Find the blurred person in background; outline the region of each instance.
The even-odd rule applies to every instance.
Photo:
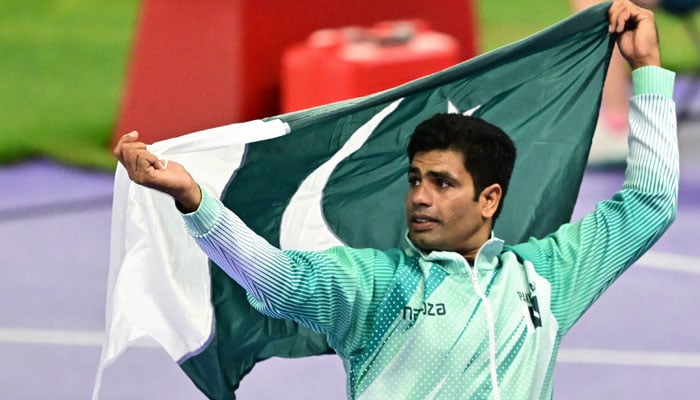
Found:
[[[623,166],[628,152],[628,145],[627,141],[629,130],[628,122],[629,106],[629,99],[631,92],[630,69],[615,44],[604,86],[599,117],[588,160],[588,165],[596,167],[609,166]],[[573,10],[577,12],[589,7],[608,0],[570,0]],[[632,0],[635,4],[648,9],[656,8],[661,0]]]

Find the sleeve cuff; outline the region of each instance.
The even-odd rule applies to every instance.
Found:
[[[215,225],[218,221],[221,211],[222,203],[210,195],[207,191],[202,188],[202,199],[198,208],[194,211],[190,213],[182,214],[185,223],[185,227],[188,233],[193,236],[202,236],[208,233]]]
[[[650,66],[638,68],[632,71],[633,91],[633,95],[652,94],[659,94],[671,99],[673,99],[673,93],[675,77],[675,73],[660,67]]]

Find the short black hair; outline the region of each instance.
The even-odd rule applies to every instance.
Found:
[[[462,154],[465,170],[470,173],[473,179],[476,200],[483,189],[491,184],[498,183],[502,189],[502,198],[494,215],[493,222],[500,213],[515,163],[516,149],[512,140],[503,130],[479,118],[452,113],[435,114],[429,119],[422,122],[416,127],[410,139],[407,149],[409,159],[411,163],[416,153],[437,150],[453,150]]]

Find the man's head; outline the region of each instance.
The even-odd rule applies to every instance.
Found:
[[[443,250],[458,251],[465,255],[478,249],[489,236],[495,220],[500,213],[515,161],[516,151],[512,140],[500,129],[480,119],[456,114],[438,114],[416,126],[407,149],[410,162],[409,175],[410,186],[406,199],[406,211],[410,237],[414,244],[423,250]]]

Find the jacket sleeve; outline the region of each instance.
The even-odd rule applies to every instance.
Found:
[[[563,225],[554,233],[540,240],[532,239],[512,249],[523,258],[532,261],[537,272],[550,282],[552,288],[551,307],[562,333],[566,332],[591,304],[635,261],[652,246],[671,224],[676,214],[679,168],[675,106],[672,100],[674,73],[657,67],[644,67],[633,71],[634,94],[631,100],[629,147],[624,185],[610,200],[599,202],[593,212],[576,222]]]
[[[250,304],[264,314],[274,318],[292,319],[313,330],[326,334],[329,344],[341,354],[355,352],[371,328],[372,316],[383,296],[392,278],[397,260],[388,253],[372,249],[354,249],[346,247],[337,247],[321,252],[309,252],[278,249],[247,227],[241,219],[219,201],[203,190],[203,199],[198,210],[193,213],[184,215],[186,228],[209,258],[246,290]]]

